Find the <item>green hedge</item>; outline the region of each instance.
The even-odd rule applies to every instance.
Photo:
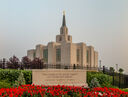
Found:
[[[5,80],[7,80],[10,84],[11,82],[11,86],[15,81],[15,79],[16,81],[19,76],[19,75],[21,71],[24,75],[26,85],[27,84],[31,84],[32,82],[32,72],[29,70],[20,70],[6,69],[0,69],[0,81]]]
[[[103,87],[112,87],[112,77],[108,75],[104,74],[101,72],[89,72],[88,70],[87,75],[87,82],[90,87],[90,83],[93,78],[97,78],[99,82],[99,84]]]
[[[32,82],[32,71],[30,70],[20,70],[6,69],[0,69],[0,81],[5,80],[7,80],[10,84],[11,82],[11,86],[19,76],[19,75],[21,71],[24,75],[26,85],[27,84],[31,84]],[[98,79],[99,83],[102,87],[112,87],[112,77],[108,75],[104,74],[100,72],[89,72],[88,70],[87,75],[87,82],[90,87],[90,84],[91,80],[95,77]]]
[[[0,83],[0,89],[3,88],[10,88],[11,86],[11,84],[6,80],[1,80]]]

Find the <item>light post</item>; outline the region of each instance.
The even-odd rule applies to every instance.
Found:
[[[99,60],[99,66],[101,70],[101,60]]]

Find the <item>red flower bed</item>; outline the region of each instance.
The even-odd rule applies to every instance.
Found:
[[[16,88],[11,88],[3,89],[5,88],[0,89],[0,97],[128,97],[128,92],[125,92],[118,89],[110,88],[105,88],[107,87],[101,88],[99,87],[90,89],[86,89],[81,87],[65,86],[45,86],[41,85],[43,86],[35,85],[23,85]]]

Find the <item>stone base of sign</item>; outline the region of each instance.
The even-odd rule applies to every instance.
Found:
[[[86,87],[88,86],[86,82],[86,70],[74,69],[38,69],[38,70],[36,69],[34,70],[32,70],[32,80],[33,84],[38,85],[59,85],[74,86],[82,86]]]

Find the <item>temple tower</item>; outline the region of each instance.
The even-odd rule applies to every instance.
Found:
[[[68,29],[66,25],[65,12],[63,10],[63,16],[62,25],[60,29],[60,35],[57,35],[56,38],[56,42],[61,43],[72,43],[72,36],[70,35],[68,35]]]

